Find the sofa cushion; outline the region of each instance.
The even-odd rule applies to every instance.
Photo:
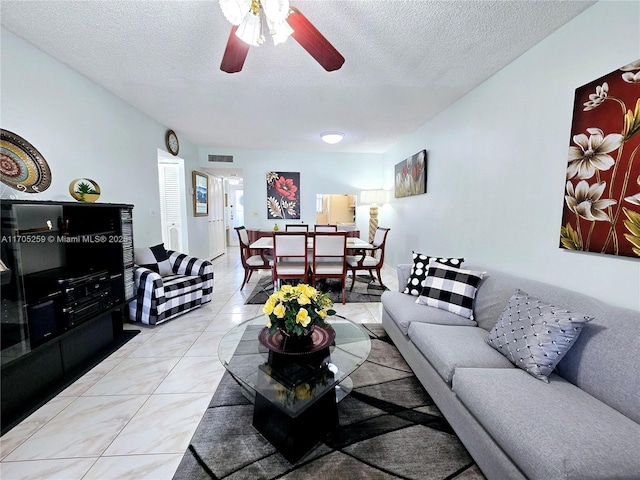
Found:
[[[159,244],[152,247],[138,248],[134,248],[134,262],[138,265],[150,269],[163,276],[168,275],[172,275],[173,273],[169,260],[169,255],[163,244]]]
[[[579,335],[584,325],[593,318],[582,314],[576,313],[551,305],[516,289],[493,329],[489,332],[487,343],[507,358],[515,365],[533,376],[546,382],[548,376],[571,347]]]
[[[435,369],[445,382],[451,383],[456,368],[463,367],[506,368],[513,368],[512,364],[502,355],[486,343],[487,331],[477,327],[425,324],[416,322],[409,326],[408,335],[414,344]]]
[[[552,304],[561,305],[568,310],[579,311],[594,318],[583,329],[575,343],[556,367],[555,372],[595,397],[613,407],[640,424],[640,377],[638,373],[636,357],[629,352],[637,352],[640,335],[640,312],[608,304],[590,296],[546,283],[501,272],[492,268],[479,285],[474,304],[474,322],[463,324],[480,326],[488,332],[493,328],[516,288],[523,290]],[[405,299],[410,302],[414,297],[395,292],[385,292],[382,298],[384,310],[406,336],[410,322],[403,318],[404,312],[412,312],[406,305]],[[434,309],[427,309],[447,314],[449,316],[412,314],[411,320],[442,324],[457,324],[449,319],[455,315]],[[397,270],[400,288],[403,289],[412,265],[400,264]],[[467,269],[484,271],[489,269],[483,266],[471,265]],[[387,294],[394,293],[404,298],[398,298]]]
[[[411,268],[410,276],[402,293],[418,296],[422,290],[427,276],[429,264],[432,260],[442,264],[454,267],[460,267],[465,258],[457,258],[435,257],[422,254],[414,251],[413,254],[413,264]]]
[[[381,300],[383,307],[390,317],[398,326],[402,333],[406,335],[411,323],[416,322],[451,325],[472,326],[476,325],[475,321],[460,316],[447,311],[429,307],[415,303],[415,297],[400,292],[390,291],[385,291],[382,295]]]
[[[396,270],[398,282],[398,292],[404,292],[404,289],[409,279],[412,265],[408,264],[398,264]]]
[[[640,379],[638,358],[640,346],[640,312],[610,305],[592,300],[589,305],[584,301],[582,311],[591,315],[595,318],[585,326],[574,345],[556,367],[556,373],[573,383],[597,398],[610,405],[640,424]]]
[[[458,368],[453,378],[453,389],[460,400],[530,480],[570,479],[637,478],[640,471],[640,457],[637,452],[640,439],[640,425],[555,374],[549,377],[550,383],[539,382],[521,369],[492,369]]]
[[[163,278],[164,295],[168,299],[185,295],[186,294],[200,290],[202,290],[203,284],[203,280],[201,276],[171,275]]]
[[[428,274],[421,293],[416,302],[448,311],[473,320],[473,304],[478,286],[486,272],[465,270],[447,266],[432,261],[429,265]]]

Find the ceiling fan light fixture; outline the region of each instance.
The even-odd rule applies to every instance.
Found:
[[[248,13],[238,27],[236,31],[236,36],[244,42],[250,45],[258,46],[264,42],[264,37],[262,34],[262,29],[260,17],[251,13]]]
[[[293,32],[293,30],[290,26],[285,20],[275,23],[268,20],[269,30],[275,45],[285,42]]]
[[[284,42],[294,31],[285,20],[289,14],[289,0],[219,0],[220,7],[229,22],[237,26],[236,36],[244,42],[253,46],[258,46],[265,42],[265,29],[271,34],[275,45]]]
[[[224,72],[231,74],[241,71],[248,53],[250,46],[259,46],[266,40],[266,36],[270,34],[275,45],[282,43],[290,36],[303,48],[328,72],[340,69],[346,60],[337,50],[298,9],[289,5],[289,0],[219,0],[220,7],[224,15],[232,26],[221,62],[220,69]]]
[[[344,136],[345,136],[344,133],[335,131],[330,131],[332,132],[325,132],[320,135],[320,136],[325,143],[333,145],[338,143],[343,140]]]
[[[233,25],[238,26],[250,10],[252,4],[252,0],[219,0],[220,7],[226,19]]]

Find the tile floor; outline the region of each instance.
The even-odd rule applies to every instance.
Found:
[[[3,480],[148,479],[156,480],[171,479],[212,396],[224,371],[217,355],[217,346],[222,336],[234,325],[261,314],[261,305],[244,305],[245,301],[260,277],[256,271],[249,285],[239,292],[243,272],[236,247],[213,261],[215,274],[213,300],[199,309],[155,327],[142,327],[128,323],[125,328],[141,329],[141,333],[7,433],[0,438],[0,476]],[[360,303],[334,306],[338,313],[359,323],[380,322],[381,308],[380,303]],[[383,280],[389,288],[397,288],[395,269],[387,268],[383,273]]]

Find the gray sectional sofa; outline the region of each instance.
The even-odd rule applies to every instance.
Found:
[[[488,479],[640,479],[640,312],[611,306],[584,295],[547,284],[505,274],[489,268],[463,267],[487,272],[477,291],[474,308],[474,321],[433,307],[414,303],[417,297],[402,293],[410,274],[411,265],[398,265],[399,292],[387,291],[382,296],[384,328]],[[558,307],[594,317],[583,328],[577,340],[545,382],[516,367],[502,354],[487,344],[486,339],[516,288]]]

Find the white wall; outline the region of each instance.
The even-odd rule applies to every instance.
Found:
[[[391,226],[387,256],[388,265],[409,261],[412,248],[434,255],[463,255],[471,262],[543,280],[590,294],[612,303],[640,310],[640,262],[636,259],[564,251],[558,248],[574,89],[640,57],[640,4],[636,2],[604,2],[594,5],[384,155],[371,155],[262,151],[198,147],[181,137],[180,155],[185,161],[185,182],[189,188],[193,169],[220,168],[227,165],[207,162],[207,154],[232,154],[235,158],[230,167],[244,169],[246,222],[249,228],[272,228],[274,222],[266,219],[266,171],[300,171],[302,222],[314,223],[316,193],[357,193],[362,189],[392,186],[394,164],[424,148],[428,150],[428,194],[396,200],[380,209],[380,225]],[[164,134],[167,128],[6,30],[1,29],[1,128],[13,131],[31,142],[47,159],[53,174],[52,186],[41,194],[19,196],[48,200],[71,200],[67,186],[72,179],[84,176],[94,179],[102,188],[101,202],[134,203],[135,246],[150,245],[161,240],[157,172],[157,148],[164,149]],[[208,219],[189,214],[189,253],[206,258],[208,251]],[[364,233],[368,228],[368,207],[357,207],[357,224]],[[2,196],[16,193],[8,187]]]
[[[392,226],[387,257],[391,265],[411,261],[411,249],[437,256],[464,256],[469,264],[481,265],[545,281],[589,294],[614,304],[640,310],[640,259],[566,251],[559,248],[566,166],[575,89],[640,57],[640,2],[606,2],[594,5],[407,138],[386,154],[385,178],[392,182],[394,164],[424,148],[428,150],[428,194],[395,200],[380,215],[380,223]]]
[[[1,32],[2,74],[2,110],[1,127],[19,134],[35,146],[47,161],[52,171],[52,185],[40,194],[23,194],[1,184],[4,199],[14,194],[27,199],[73,201],[68,192],[68,185],[74,178],[89,177],[100,185],[102,193],[99,202],[134,203],[134,242],[137,247],[161,242],[157,164],[157,149],[165,150],[164,137],[166,127],[3,28]],[[192,171],[226,165],[207,162],[207,154],[235,154],[234,167],[244,169],[246,224],[252,228],[272,228],[274,222],[266,220],[266,174],[268,170],[301,172],[302,221],[315,224],[315,193],[357,193],[363,188],[379,188],[383,159],[382,155],[318,154],[291,152],[199,148],[180,136],[180,156],[185,162],[189,240],[188,253],[206,259],[209,251],[208,217],[193,217]],[[364,231],[368,228],[368,211],[362,207],[356,213]]]
[[[364,189],[381,188],[384,156],[376,154],[317,153],[282,151],[268,151],[244,149],[202,148],[200,150],[200,163],[203,168],[213,168],[217,171],[224,168],[243,168],[245,212],[245,225],[251,229],[272,229],[276,222],[281,229],[285,223],[300,223],[315,224],[316,216],[316,194],[357,194]],[[266,174],[271,171],[286,172],[300,172],[301,212],[301,219],[296,221],[267,220],[267,195]],[[358,207],[356,213],[356,223],[362,232],[367,232],[369,219],[368,207]],[[208,154],[217,155],[233,155],[234,159],[233,163],[208,162]]]
[[[1,87],[1,127],[25,138],[41,153],[48,163],[52,172],[52,185],[41,194],[24,194],[1,184],[2,198],[14,195],[24,199],[74,201],[68,193],[68,185],[74,178],[87,177],[96,181],[101,187],[100,202],[134,204],[134,243],[137,247],[161,243],[157,164],[157,148],[165,150],[164,137],[167,128],[59,62],[3,28],[0,33],[2,66]],[[191,171],[197,162],[197,147],[182,139],[180,146],[180,156],[185,159],[187,186],[191,186]],[[189,228],[196,229],[199,225],[192,216],[189,220]],[[194,251],[201,251],[194,246]]]

